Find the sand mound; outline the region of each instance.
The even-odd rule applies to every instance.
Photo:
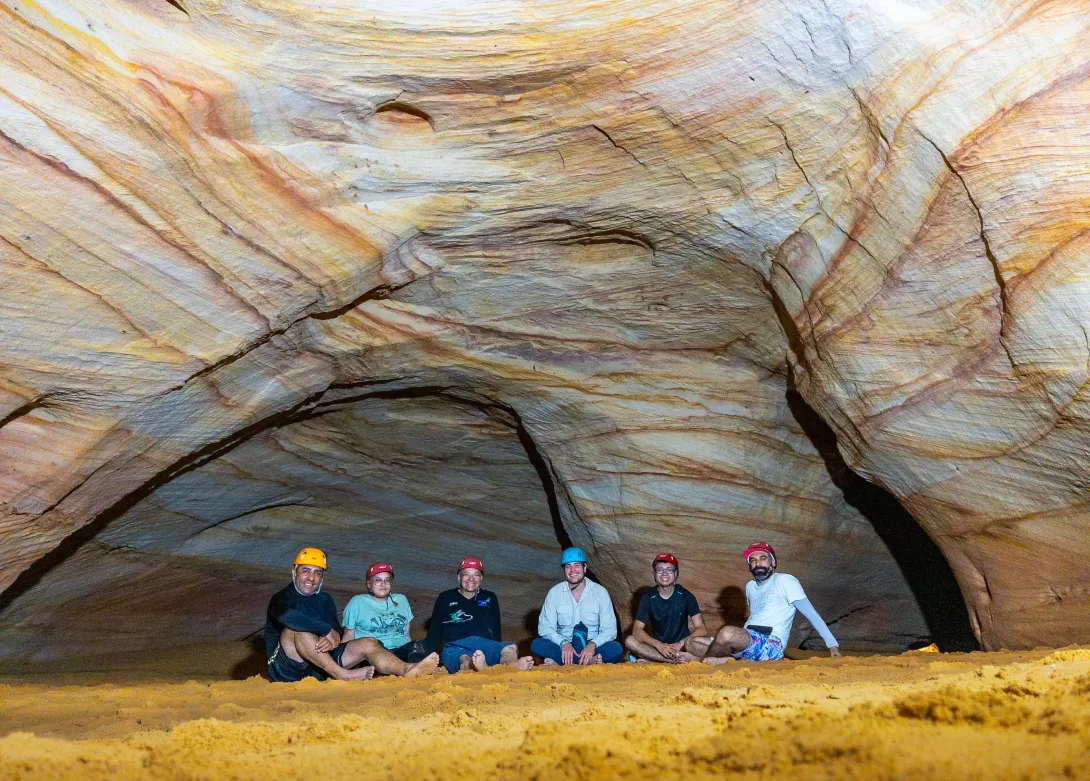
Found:
[[[666,771],[694,778],[716,778],[923,779],[1085,778],[1090,748],[1090,650],[1067,649],[1053,652],[855,658],[731,666],[715,670],[698,665],[670,667],[642,666],[442,676],[424,680],[275,685],[256,679],[238,682],[141,683],[136,685],[58,686],[18,683],[0,686],[0,778],[127,779],[310,778],[339,767],[386,779],[554,779],[659,776]]]

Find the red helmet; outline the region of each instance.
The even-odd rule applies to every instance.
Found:
[[[459,573],[463,570],[469,568],[474,568],[479,570],[483,575],[484,571],[483,563],[480,558],[474,557],[468,557],[463,559],[458,568]]]
[[[652,564],[653,568],[657,563],[663,562],[668,563],[679,569],[679,560],[671,553],[665,552],[657,555],[654,559]]]
[[[761,541],[753,543],[747,547],[744,553],[744,560],[748,563],[750,556],[756,552],[764,552],[770,555],[775,562],[775,553],[773,549],[768,543]]]
[[[375,575],[379,573],[386,572],[390,573],[392,577],[394,574],[394,570],[390,564],[383,562],[376,562],[369,567],[366,573],[366,580],[368,581]]]

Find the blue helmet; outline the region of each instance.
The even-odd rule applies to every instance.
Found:
[[[577,562],[587,564],[587,558],[585,553],[581,548],[575,547],[569,547],[562,552],[561,559],[561,565]]]

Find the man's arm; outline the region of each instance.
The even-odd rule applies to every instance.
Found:
[[[442,619],[442,613],[443,607],[440,603],[444,600],[441,593],[434,603],[429,628],[425,640],[426,649],[430,652],[441,651],[443,638]]]
[[[599,614],[599,631],[593,638],[589,638],[587,642],[593,642],[597,648],[605,643],[617,639],[617,621],[610,597],[605,588],[600,588],[595,590]]]
[[[274,599],[270,604],[268,612],[270,617],[277,623],[287,628],[297,632],[311,633],[319,637],[323,637],[329,634],[335,627],[330,623],[307,613],[290,607],[285,600]]]
[[[636,619],[633,623],[632,637],[638,641],[657,649],[661,643],[655,639],[646,630],[646,624],[642,621]]]
[[[489,618],[490,622],[489,628],[491,633],[491,639],[497,641],[501,641],[501,617],[499,604],[497,595],[493,594],[490,614]]]
[[[809,599],[803,598],[792,603],[804,616],[818,632],[829,649],[832,656],[837,657],[841,656],[838,642],[812,604]]]
[[[547,594],[539,615],[538,626],[538,634],[543,638],[549,640],[558,646],[562,646],[566,641],[558,632],[556,600],[551,589]]]
[[[690,632],[689,637],[708,637],[708,632],[701,612],[688,617],[688,627]]]

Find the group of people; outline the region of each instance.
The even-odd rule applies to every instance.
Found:
[[[412,677],[436,672],[440,664],[450,673],[480,670],[499,664],[529,671],[535,664],[534,656],[519,657],[515,642],[502,640],[498,596],[482,587],[485,569],[479,557],[464,558],[457,567],[457,587],[438,594],[425,640],[411,641],[409,627],[415,617],[405,596],[393,592],[394,571],[390,563],[376,562],[366,572],[367,593],[351,598],[340,621],[334,599],[321,589],[328,562],[324,551],[304,547],[293,560],[292,582],[273,596],[268,607],[265,635],[269,679],[288,683],[306,678],[367,679],[379,674]],[[710,635],[695,596],[678,583],[680,563],[672,553],[657,554],[652,563],[655,586],[641,597],[630,635],[620,644],[616,616],[607,589],[587,577],[587,555],[578,547],[565,548],[560,557],[565,579],[548,591],[538,618],[538,635],[531,643],[531,651],[547,665],[586,665],[629,661],[649,663],[681,663],[697,661],[715,665],[735,660],[766,661],[781,659],[797,612],[802,612],[825,642],[832,657],[842,656],[838,643],[794,576],[777,572],[775,552],[766,542],[755,542],[743,554],[753,579],[745,586],[749,617],[742,627],[725,626]]]

